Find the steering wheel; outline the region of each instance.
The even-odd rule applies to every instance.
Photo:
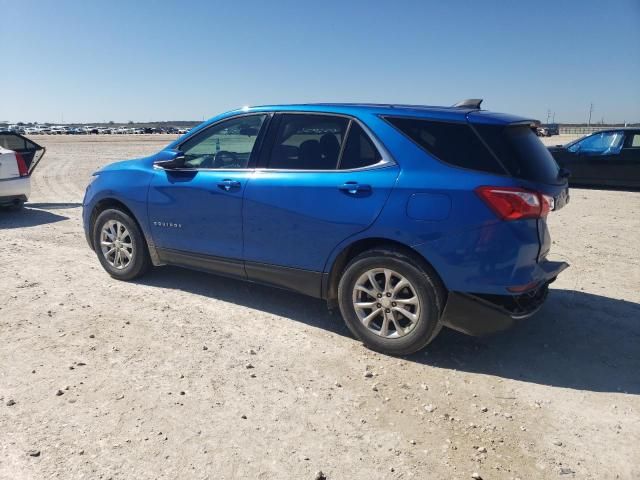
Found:
[[[230,167],[234,164],[237,164],[237,155],[233,152],[221,150],[215,154],[213,164],[213,168],[219,168]]]

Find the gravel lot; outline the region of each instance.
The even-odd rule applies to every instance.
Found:
[[[640,193],[573,189],[570,205],[550,217],[554,256],[569,261],[572,267],[559,277],[543,310],[522,327],[491,338],[475,339],[445,330],[427,350],[403,360],[372,353],[351,338],[338,315],[330,315],[321,301],[273,289],[169,267],[157,269],[135,284],[111,280],[84,241],[81,223],[81,201],[90,173],[108,162],[153,153],[172,140],[172,136],[40,136],[35,139],[49,149],[33,178],[31,203],[21,212],[0,214],[0,479],[80,478],[101,479],[193,478],[202,479],[317,479],[349,479],[470,478],[475,471],[484,479],[596,478],[640,478]]]

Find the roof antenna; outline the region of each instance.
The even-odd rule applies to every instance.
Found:
[[[483,99],[467,99],[453,105],[453,108],[463,108],[480,109],[480,106],[483,101]]]

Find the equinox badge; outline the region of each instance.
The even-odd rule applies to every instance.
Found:
[[[166,222],[157,221],[153,221],[153,225],[155,226],[169,228],[182,228],[182,226],[180,223]]]

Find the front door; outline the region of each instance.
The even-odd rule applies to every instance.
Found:
[[[569,147],[569,150],[574,152],[577,157],[574,166],[568,167],[575,176],[574,178],[588,184],[599,185],[614,184],[620,180],[619,162],[619,155],[624,139],[622,132],[616,131],[605,131],[596,133]]]
[[[253,167],[253,156],[267,115],[262,114],[236,117],[219,122],[186,140],[178,149],[185,155],[184,168],[174,169],[157,168],[149,189],[148,204],[149,222],[154,243],[162,260],[172,263],[212,270],[218,270],[222,273],[244,276],[244,269],[242,261],[242,213],[244,192]]]
[[[370,226],[380,213],[398,176],[399,168],[389,159],[383,159],[374,143],[357,122],[346,117],[301,113],[278,115],[265,144],[265,152],[258,169],[249,181],[245,194],[244,217],[244,241],[246,268],[249,279],[281,285],[316,296],[320,295],[320,276],[333,249],[344,240]]]

